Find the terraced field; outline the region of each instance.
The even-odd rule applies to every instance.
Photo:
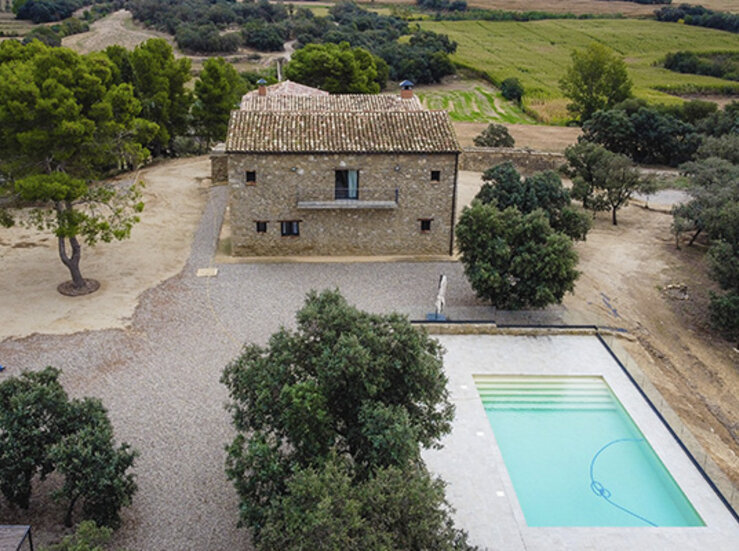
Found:
[[[531,123],[535,121],[514,104],[505,100],[499,92],[491,88],[487,88],[481,85],[477,85],[468,89],[448,90],[431,88],[427,91],[419,90],[417,94],[422,103],[429,109],[443,109],[449,111],[453,122],[480,122]]]
[[[650,101],[672,103],[682,100],[664,92],[719,91],[728,86],[739,92],[739,84],[717,78],[676,73],[655,65],[668,53],[683,49],[698,51],[727,50],[739,50],[739,35],[703,28],[655,21],[614,19],[610,20],[553,20],[529,22],[427,21],[420,22],[422,28],[446,34],[458,43],[457,52],[452,57],[456,63],[486,73],[495,83],[512,76],[519,78],[527,91],[523,104],[544,122],[561,122],[567,118],[566,106],[567,101],[561,94],[558,83],[570,62],[570,52],[576,48],[582,48],[594,41],[603,43],[624,57],[634,84],[635,95]]]
[[[2,32],[4,36],[22,36],[33,28],[35,26],[28,21],[21,20],[17,20],[12,13],[0,12],[0,32]]]

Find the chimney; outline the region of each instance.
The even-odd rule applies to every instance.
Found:
[[[401,91],[399,96],[403,99],[409,99],[413,97],[413,88],[414,84],[409,80],[405,80],[400,83]]]
[[[257,81],[258,86],[259,84],[258,91],[258,95],[261,96],[266,96],[267,93],[266,86],[267,83],[265,79],[261,78]]]

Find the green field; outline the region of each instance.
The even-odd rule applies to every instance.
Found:
[[[514,104],[505,100],[500,93],[485,89],[481,86],[476,86],[471,90],[434,90],[426,92],[419,88],[417,93],[418,97],[427,108],[448,110],[453,121],[464,122],[495,122],[518,123],[531,123],[535,121]]]
[[[512,76],[519,78],[526,90],[524,105],[544,122],[563,122],[567,117],[566,106],[567,100],[561,96],[558,83],[570,61],[570,52],[576,48],[582,48],[592,41],[602,42],[624,57],[634,84],[635,95],[653,102],[672,103],[682,100],[659,90],[666,89],[681,92],[719,90],[723,87],[732,87],[739,92],[739,84],[712,77],[676,73],[655,65],[669,52],[688,49],[696,52],[719,50],[739,50],[739,35],[703,28],[678,24],[641,20],[547,20],[531,22],[429,21],[419,23],[423,28],[448,35],[458,43],[458,51],[451,57],[457,64],[486,73],[495,83]]]

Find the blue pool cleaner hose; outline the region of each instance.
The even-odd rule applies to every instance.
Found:
[[[656,528],[658,525],[610,499],[612,494],[608,489],[604,487],[602,483],[595,479],[594,474],[594,465],[599,455],[612,445],[625,442],[641,442],[645,440],[639,438],[620,438],[612,441],[603,446],[593,457],[590,463],[590,477],[591,481],[590,488],[595,494],[603,498],[611,505]]]

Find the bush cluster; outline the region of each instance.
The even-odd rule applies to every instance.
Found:
[[[638,102],[628,101],[613,109],[597,111],[589,120],[584,123],[582,139],[602,145],[608,150],[625,155],[637,163],[656,164],[675,166],[691,159],[700,145],[701,139],[695,126],[678,118],[671,114],[663,112],[657,109],[644,106]],[[632,106],[638,107],[631,111]]]
[[[30,20],[34,23],[42,23],[62,20],[71,17],[74,12],[81,7],[91,4],[93,0],[20,0],[13,3],[13,9],[18,19]]]
[[[734,52],[698,53],[690,51],[678,51],[680,52],[671,53],[666,56],[663,66],[668,69],[676,72],[712,76],[729,80],[739,81],[739,54]]]
[[[464,0],[416,0],[417,5],[423,9],[433,11],[459,12],[467,10],[467,2]]]
[[[365,10],[350,2],[339,3],[331,7],[329,17],[317,17],[307,8],[295,9],[263,0],[249,3],[235,3],[222,0],[130,0],[128,5],[136,19],[150,26],[175,35],[178,46],[186,51],[217,52],[232,52],[243,46],[262,51],[280,51],[287,40],[296,39],[298,49],[310,43],[347,43],[354,47],[360,47],[383,59],[389,67],[389,78],[396,80],[408,79],[416,83],[438,82],[441,78],[456,71],[448,55],[455,51],[456,45],[445,36],[427,31],[415,31],[409,43],[399,43],[398,38],[409,33],[408,23],[396,17],[383,15]],[[239,27],[239,42],[235,33],[224,33],[228,28]]]
[[[739,14],[711,10],[699,5],[682,4],[676,7],[672,6],[661,8],[655,12],[655,16],[658,21],[673,22],[683,21],[685,24],[713,28],[735,33],[739,32]]]

